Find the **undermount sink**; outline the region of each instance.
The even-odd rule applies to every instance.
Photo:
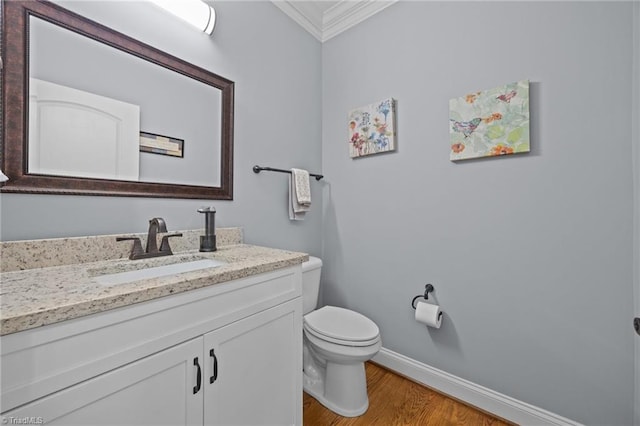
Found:
[[[161,258],[156,258],[143,261],[124,261],[111,265],[100,268],[92,269],[88,271],[89,275],[99,284],[109,286],[123,284],[141,280],[161,277],[199,270],[218,267],[225,264],[225,262],[196,255],[185,255],[179,256],[175,255]]]

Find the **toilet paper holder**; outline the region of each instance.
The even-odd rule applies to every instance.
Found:
[[[411,303],[413,309],[415,310],[416,308],[416,304],[415,304],[417,299],[422,298],[426,300],[428,300],[428,294],[433,291],[434,291],[434,286],[431,284],[426,284],[425,289],[425,291],[423,295],[418,295],[414,297]]]

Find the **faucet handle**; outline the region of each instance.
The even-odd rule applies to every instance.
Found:
[[[140,255],[144,253],[142,247],[140,239],[137,237],[116,237],[117,242],[130,240],[134,241],[130,254],[129,258],[132,260],[137,259]]]
[[[176,233],[172,234],[168,234],[163,236],[161,242],[160,248],[159,251],[163,253],[172,254],[172,251],[170,247],[168,239],[174,237],[182,237],[183,233]]]

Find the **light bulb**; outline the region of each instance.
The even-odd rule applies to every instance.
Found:
[[[215,10],[209,5],[200,0],[149,0],[153,3],[192,25],[209,35],[212,34],[215,24],[216,17]]]

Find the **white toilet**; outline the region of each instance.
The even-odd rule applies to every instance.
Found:
[[[326,407],[339,415],[347,417],[356,417],[366,412],[368,408],[368,400],[364,362],[372,358],[381,349],[381,340],[378,327],[373,321],[361,314],[344,308],[325,306],[316,310],[319,290],[322,262],[320,258],[310,257],[308,262],[302,263],[304,328],[303,369],[303,389]]]

